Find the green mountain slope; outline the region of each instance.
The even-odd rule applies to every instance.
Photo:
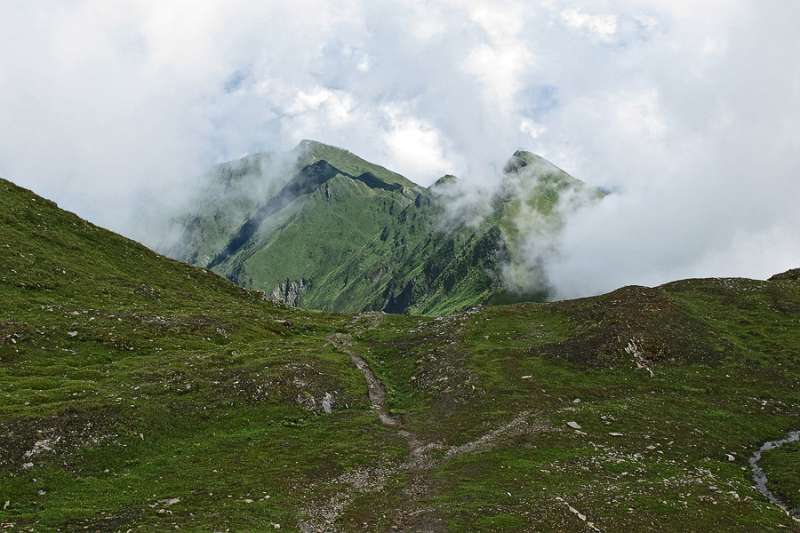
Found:
[[[25,190],[0,179],[0,527],[16,530],[167,531],[371,530],[486,531],[798,530],[797,523],[755,488],[748,459],[763,445],[800,428],[800,271],[791,271],[766,281],[739,279],[684,280],[655,288],[627,287],[602,296],[563,302],[489,306],[439,318],[382,314],[336,315],[277,306],[210,273],[158,256],[141,246],[88,223]],[[764,452],[761,462],[769,487],[788,508],[797,506],[798,449],[792,444]]]
[[[196,265],[206,267],[245,287],[260,289],[279,301],[308,308],[352,312],[377,309],[395,313],[444,314],[504,296],[502,268],[520,263],[518,219],[532,221],[523,233],[553,231],[559,222],[554,207],[563,193],[584,191],[583,184],[533,154],[518,152],[507,166],[503,185],[492,210],[479,224],[453,224],[444,207],[454,192],[453,179],[443,180],[426,190],[399,175],[365,161],[344,150],[306,140],[276,168],[263,161],[271,156],[257,156],[220,167],[210,178],[212,185],[195,211],[183,219],[183,238],[171,255]],[[541,298],[547,289],[543,284],[532,291],[520,286],[516,298]],[[273,188],[265,190],[257,185],[259,177]]]

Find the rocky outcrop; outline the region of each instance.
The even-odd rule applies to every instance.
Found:
[[[310,289],[311,285],[310,280],[302,278],[299,280],[291,280],[287,279],[275,287],[268,296],[268,299],[274,302],[296,307],[301,306],[304,294]]]

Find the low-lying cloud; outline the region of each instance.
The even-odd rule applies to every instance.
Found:
[[[800,76],[795,65],[800,49],[797,9],[785,1],[713,0],[606,0],[589,4],[565,0],[323,1],[120,1],[87,0],[72,2],[6,2],[0,8],[0,120],[0,175],[32,188],[93,221],[154,246],[163,234],[164,222],[192,197],[209,166],[259,151],[285,151],[305,137],[339,145],[427,185],[446,172],[461,176],[475,198],[490,197],[511,154],[519,147],[539,153],[577,177],[615,192],[595,207],[571,213],[557,240],[548,244],[543,269],[561,297],[591,294],[629,283],[653,284],[685,276],[743,275],[762,277],[800,263],[799,210],[800,186]],[[542,264],[541,248],[531,241],[530,264]],[[462,204],[472,215],[479,211],[472,201]]]

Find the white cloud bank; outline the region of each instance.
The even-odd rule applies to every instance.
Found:
[[[156,243],[159,218],[190,195],[196,177],[211,164],[260,150],[289,148],[304,137],[340,145],[426,184],[447,171],[464,177],[477,188],[490,188],[507,157],[518,147],[536,151],[583,180],[617,191],[597,208],[572,217],[548,265],[549,276],[563,296],[588,294],[630,283],[656,283],[685,276],[740,275],[760,277],[800,264],[800,73],[798,69],[800,10],[783,0],[603,0],[589,4],[565,0],[520,1],[436,0],[406,2],[377,0],[213,1],[7,1],[0,6],[0,174],[51,198],[91,220],[148,243]]]

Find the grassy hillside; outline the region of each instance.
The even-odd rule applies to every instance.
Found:
[[[114,529],[120,524],[148,524],[148,529],[161,529],[175,523],[203,528],[215,524],[252,528],[294,519],[298,504],[292,496],[297,486],[318,475],[319,468],[343,468],[375,459],[363,446],[391,453],[395,446],[381,432],[369,433],[373,422],[363,397],[361,375],[326,344],[325,336],[345,322],[345,318],[296,312],[274,306],[210,273],[159,256],[141,246],[56,209],[55,205],[4,181],[0,183],[0,379],[0,507],[0,522],[12,522],[21,527]],[[326,392],[335,392],[334,405],[351,405],[337,418],[316,416]],[[159,513],[164,506],[158,502],[178,495],[185,504]]]
[[[262,290],[277,299],[307,308],[346,312],[373,310],[433,315],[461,310],[503,295],[503,270],[526,276],[520,234],[555,232],[560,220],[554,209],[562,194],[581,191],[583,184],[535,155],[519,151],[510,162],[494,208],[479,225],[446,225],[445,204],[452,199],[440,191],[454,192],[453,187],[421,188],[398,174],[368,162],[345,150],[306,140],[278,165],[258,156],[220,167],[211,178],[212,186],[194,211],[183,220],[182,244],[172,255],[195,265],[206,267],[245,287]],[[540,298],[547,292],[544,284],[532,290],[519,284],[515,298]]]
[[[366,313],[352,316],[303,311],[277,306],[208,272],[158,256],[139,245],[90,224],[23,189],[0,180],[0,494],[0,525],[39,530],[160,531],[177,528],[202,531],[309,530],[551,531],[710,530],[743,531],[799,530],[798,524],[753,488],[748,458],[763,443],[800,428],[800,271],[766,280],[714,279],[680,281],[656,288],[628,287],[600,297],[554,303],[493,306],[438,318]],[[795,506],[799,465],[795,445],[765,452],[762,464],[772,490]]]

